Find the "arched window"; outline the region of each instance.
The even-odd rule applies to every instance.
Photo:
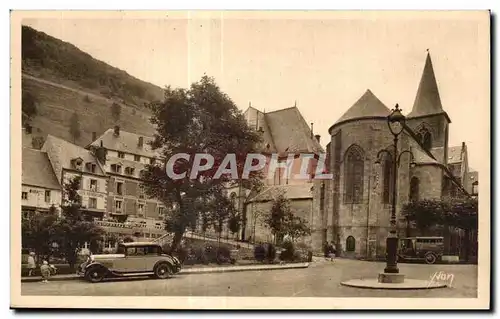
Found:
[[[352,146],[346,151],[345,155],[344,188],[344,203],[361,203],[363,196],[363,184],[364,166],[363,153],[362,149],[357,146]]]
[[[349,252],[354,252],[355,250],[355,238],[352,236],[348,236],[346,240],[346,251]]]
[[[382,199],[384,204],[389,204],[392,202],[393,190],[393,164],[392,157],[387,155],[383,163],[383,186]]]
[[[419,143],[421,143],[424,148],[424,149],[429,150],[432,148],[432,135],[430,131],[425,126],[421,126],[418,130],[416,136],[417,139]]]
[[[416,177],[412,177],[410,183],[410,201],[418,201],[419,199],[419,184],[420,182],[418,178]]]

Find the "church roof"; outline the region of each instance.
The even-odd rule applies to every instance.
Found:
[[[456,146],[452,147],[449,147],[448,150],[448,163],[451,164],[458,163],[462,162],[462,146]]]
[[[390,109],[386,106],[368,89],[342,116],[335,122],[334,126],[340,123],[351,120],[368,117],[386,117],[391,113]]]
[[[431,59],[430,54],[428,53],[420,82],[418,88],[412,111],[408,115],[408,117],[415,117],[443,113],[444,111],[442,107],[440,96],[436,79]]]

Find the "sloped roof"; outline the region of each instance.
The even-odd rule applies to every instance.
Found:
[[[386,117],[391,113],[390,109],[386,106],[368,89],[342,116],[336,121],[334,125],[350,120],[367,117]]]
[[[308,199],[312,198],[312,193],[311,188],[314,186],[310,183],[300,183],[302,184],[290,185],[283,185],[269,186],[264,188],[260,193],[255,196],[250,198],[247,202],[255,202],[270,201],[274,200],[282,190],[285,194],[286,198],[291,200],[304,199]]]
[[[431,58],[428,52],[420,82],[418,88],[412,111],[408,115],[408,117],[415,117],[427,115],[443,113],[444,112],[442,106],[439,92],[437,83],[432,64]]]
[[[478,181],[478,172],[476,171],[471,171],[468,173],[468,177],[469,179],[471,184],[477,181]]]
[[[76,158],[81,158],[84,163],[91,163],[96,164],[96,170],[95,174],[105,175],[102,169],[95,156],[88,150],[84,148],[57,137],[50,135],[48,135],[44,145],[43,149],[48,151],[49,147],[51,152],[55,152],[54,156],[58,158],[63,168],[68,169],[72,169],[71,161]]]
[[[264,116],[265,122],[270,132],[271,137],[277,152],[291,153],[296,152],[322,152],[323,150],[321,146],[312,135],[311,129],[296,106],[290,108],[284,109],[263,114]]]
[[[444,161],[444,147],[434,147],[430,149],[430,151],[433,155],[434,157],[440,161]],[[444,162],[443,163],[444,165]]]
[[[448,164],[451,164],[458,163],[462,162],[462,146],[454,146],[448,148]]]
[[[22,148],[22,184],[40,187],[50,189],[61,190],[61,187],[50,163],[47,153],[37,150],[29,148]]]
[[[103,134],[90,144],[91,145],[96,147],[100,146],[101,140],[104,147],[108,149],[117,151],[149,157],[159,157],[160,153],[153,150],[149,144],[149,142],[153,140],[153,137],[144,136],[130,132],[124,131],[120,129],[118,136],[114,134],[114,128],[109,128],[111,129],[106,130]],[[143,146],[141,147],[138,146],[139,137],[143,137]]]

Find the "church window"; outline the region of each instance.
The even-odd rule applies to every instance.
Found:
[[[393,190],[393,164],[392,159],[390,156],[386,156],[384,161],[383,168],[383,192],[382,197],[384,205],[385,204],[389,204],[392,202]]]
[[[345,158],[345,163],[344,186],[345,191],[344,200],[345,203],[361,203],[363,196],[363,184],[364,166],[363,153],[362,149],[357,146],[352,146],[346,151]]]
[[[418,178],[416,177],[412,177],[410,183],[410,201],[418,201],[419,199],[419,186],[420,182]]]
[[[421,127],[416,135],[418,142],[421,143],[424,148],[424,149],[429,150],[432,148],[432,136],[429,130],[424,126],[422,127]]]
[[[348,236],[346,240],[346,251],[349,252],[354,252],[355,250],[355,238],[352,236]]]

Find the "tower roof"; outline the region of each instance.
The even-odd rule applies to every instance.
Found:
[[[351,120],[363,118],[374,117],[386,117],[391,113],[390,109],[386,106],[368,89],[339,119],[335,122],[334,126],[340,123]]]
[[[444,112],[441,102],[437,83],[430,55],[428,52],[422,75],[417,92],[412,111],[408,115],[408,117],[415,117],[435,114],[439,114]]]

